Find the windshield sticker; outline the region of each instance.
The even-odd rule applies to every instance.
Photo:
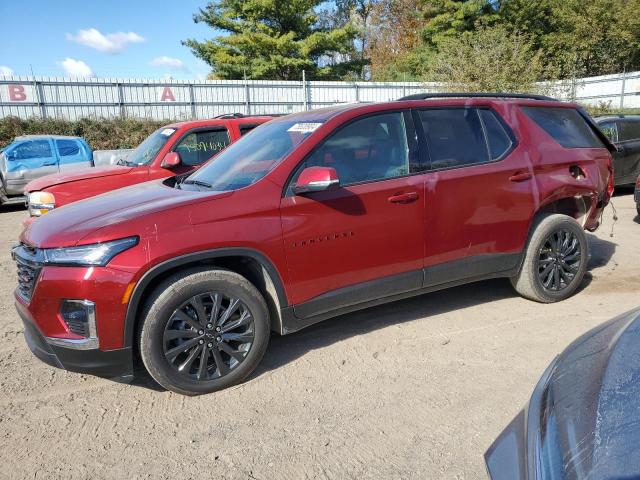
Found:
[[[310,133],[314,131],[322,125],[322,123],[296,123],[286,131],[291,132]]]
[[[175,129],[169,128],[165,128],[159,133],[162,135],[167,137],[171,135],[175,132]]]

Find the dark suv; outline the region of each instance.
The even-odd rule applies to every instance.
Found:
[[[640,174],[640,115],[615,115],[613,116],[597,117],[595,120],[603,132],[617,147],[617,152],[613,152],[613,162],[615,174],[614,181],[615,186],[627,186],[634,185]]]
[[[13,254],[18,266],[17,310],[24,321],[26,341],[38,357],[54,366],[111,377],[131,374],[133,361],[140,357],[149,373],[165,388],[188,395],[209,392],[243,381],[256,367],[265,353],[271,331],[284,335],[336,315],[414,295],[489,278],[507,277],[521,295],[538,302],[555,302],[571,296],[580,285],[587,265],[588,246],[583,229],[594,230],[612,191],[611,144],[579,106],[543,98],[503,98],[496,95],[468,98],[430,98],[426,95],[388,103],[340,106],[281,117],[257,128],[190,176],[157,180],[97,196],[56,210],[27,226]]]

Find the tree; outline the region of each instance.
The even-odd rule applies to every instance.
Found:
[[[520,32],[528,37],[533,48],[541,51],[546,64],[553,67],[561,78],[601,75],[640,68],[640,0],[540,0],[534,3],[527,0],[503,0],[500,10],[501,22],[513,32]]]
[[[420,35],[423,17],[421,10],[422,0],[382,0],[375,5],[371,14],[369,38],[366,55],[369,59],[372,79],[378,81],[418,80],[423,72],[424,60],[423,56],[424,50]]]
[[[354,45],[357,30],[350,22],[339,28],[327,28],[318,21],[317,7],[323,2],[318,0],[218,0],[211,2],[194,16],[195,23],[204,22],[220,34],[212,39],[202,42],[191,39],[181,42],[192,50],[195,55],[209,64],[217,78],[238,79],[245,77],[253,79],[280,79],[284,80],[301,79],[303,69],[309,79],[339,79],[350,73],[361,71],[362,59],[353,59]]]
[[[442,39],[439,44],[439,49],[428,68],[424,80],[442,82],[444,90],[468,92],[538,92],[548,89],[535,83],[547,75],[542,59],[542,54],[533,50],[524,36],[510,32],[503,26],[483,27],[474,32],[468,32]]]

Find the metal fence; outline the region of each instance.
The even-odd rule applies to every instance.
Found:
[[[54,77],[11,77],[0,77],[0,118],[9,116],[72,119],[87,117],[105,118],[124,117],[158,119],[180,119],[207,118],[226,113],[263,114],[288,113],[342,103],[389,101],[409,94],[436,90],[438,85],[415,82],[395,82],[389,83],[361,82],[273,81],[244,81],[219,80],[199,82],[128,79],[94,78],[78,80]],[[640,107],[640,71],[622,74],[588,78],[556,83],[560,97],[590,104],[606,103],[615,108]]]

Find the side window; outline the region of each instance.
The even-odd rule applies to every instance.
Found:
[[[259,125],[256,124],[243,124],[239,126],[240,134],[242,136],[243,136],[248,133],[254,129]]]
[[[214,130],[206,130],[191,132],[184,137],[173,150],[179,153],[183,164],[193,166],[201,164],[228,146],[230,142],[228,133],[225,128],[218,128]]]
[[[389,179],[409,174],[409,163],[408,146],[403,113],[398,112],[375,115],[357,120],[340,129],[323,142],[305,161],[298,169],[298,174],[304,167],[315,166],[324,166],[336,168],[342,186],[364,182]]]
[[[33,140],[31,141],[26,141],[16,147],[13,151],[11,157],[12,159],[21,160],[25,160],[37,158],[48,158],[53,157],[50,144],[48,140]]]
[[[511,149],[513,142],[510,136],[506,131],[504,126],[497,117],[495,112],[489,109],[479,109],[478,111],[484,128],[490,156],[491,160],[496,160],[503,156],[507,151]]]
[[[635,121],[631,120],[626,120],[619,122],[619,141],[627,141],[640,139],[640,122]]]
[[[615,143],[619,141],[618,127],[616,122],[611,121],[609,122],[604,122],[598,125],[602,131],[609,139],[611,141]]]
[[[521,107],[525,114],[529,117],[548,134],[556,140],[559,144],[565,148],[603,148],[604,146],[579,112],[573,108],[551,107]]]
[[[74,156],[79,154],[80,150],[80,146],[76,140],[55,140],[56,146],[60,156]]]
[[[439,108],[419,111],[423,129],[427,139],[432,168],[436,169],[457,167],[485,163],[490,161],[484,132],[477,108]],[[501,145],[497,145],[498,151]]]

